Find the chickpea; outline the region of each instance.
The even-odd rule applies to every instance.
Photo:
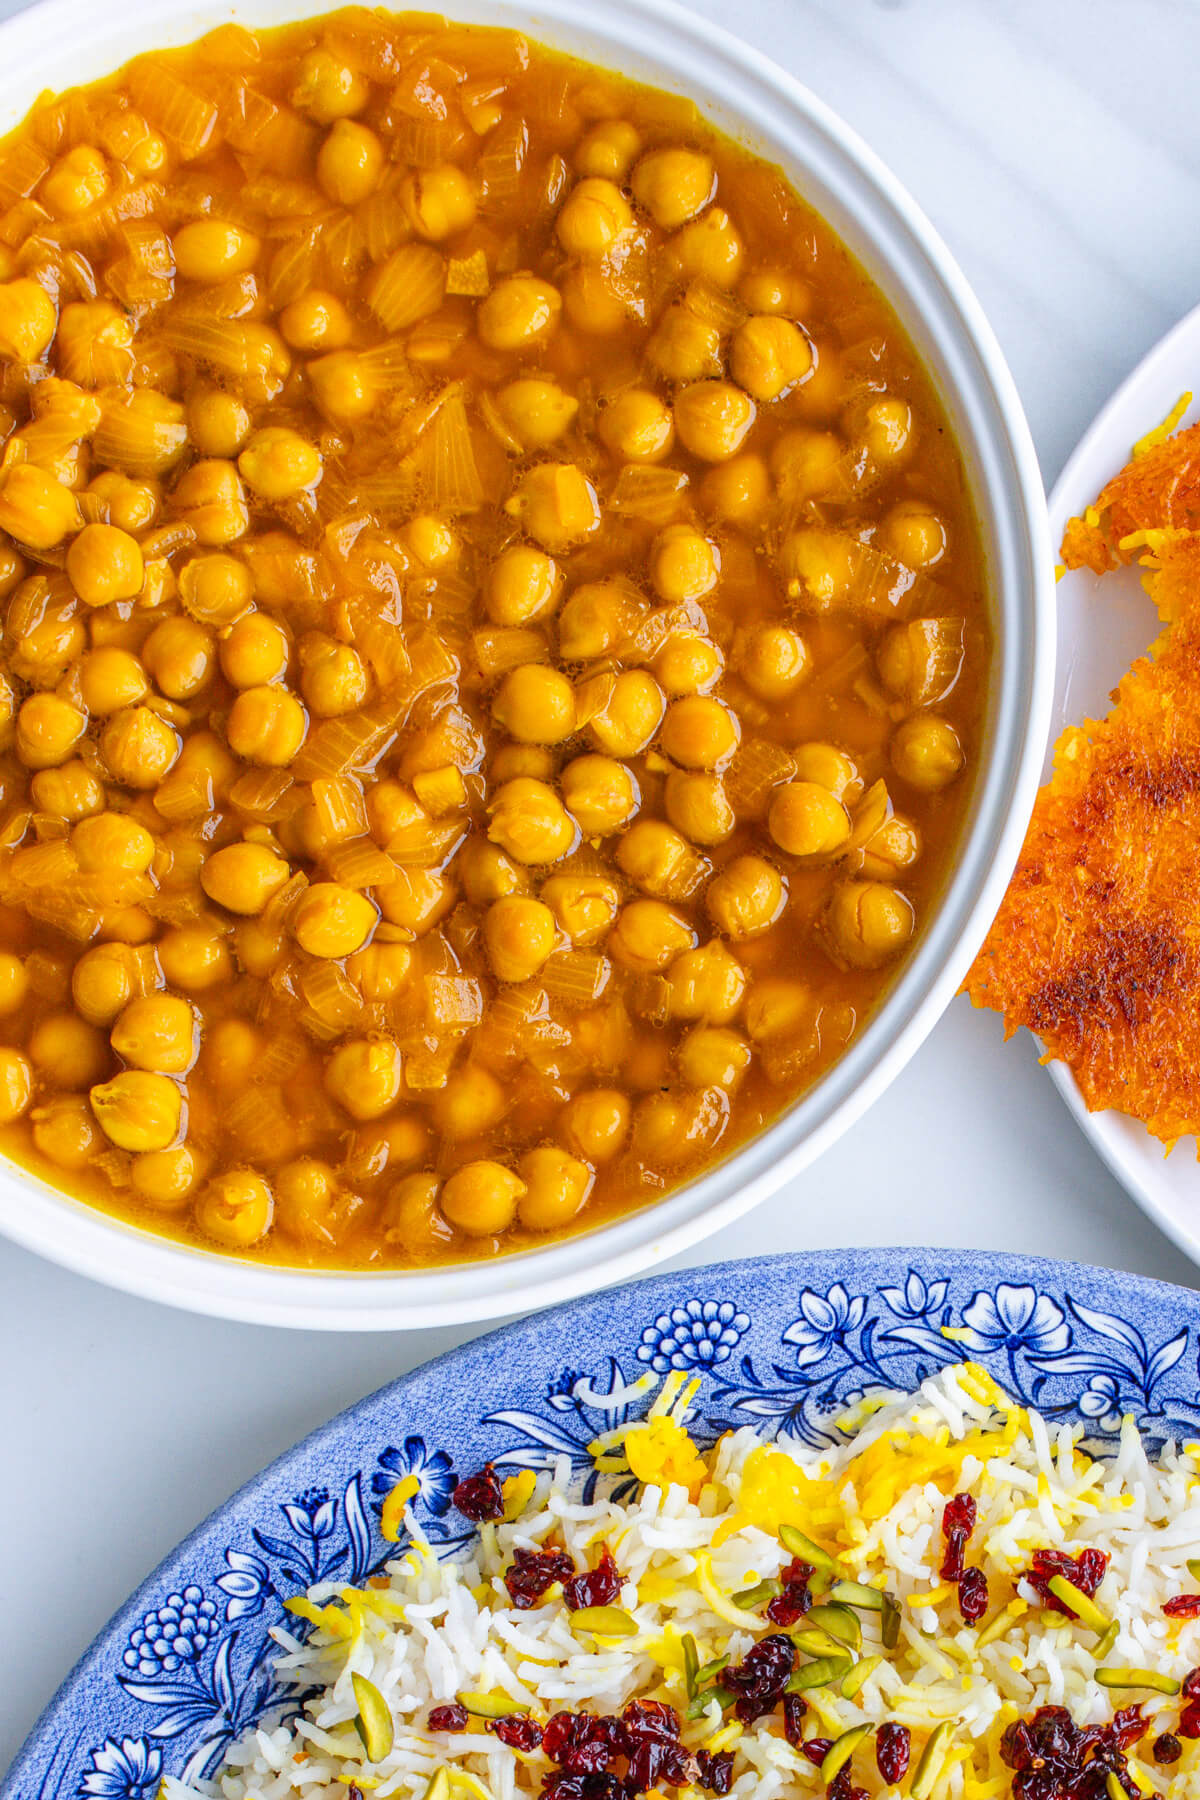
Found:
[[[594,1174],[587,1164],[558,1147],[547,1145],[531,1149],[523,1155],[518,1166],[526,1190],[518,1199],[517,1214],[519,1222],[529,1230],[548,1231],[558,1229],[576,1216],[586,1203],[594,1183]]]
[[[699,317],[681,303],[667,308],[661,316],[647,346],[646,355],[655,368],[669,381],[680,383],[700,383],[704,378],[717,376],[722,369],[721,338],[718,327]],[[675,400],[677,408],[682,395]]]
[[[262,1241],[270,1231],[274,1215],[274,1195],[266,1180],[254,1170],[240,1169],[223,1172],[210,1182],[196,1201],[193,1216],[198,1230],[226,1248],[247,1249]]]
[[[134,956],[129,947],[121,943],[99,944],[86,951],[75,965],[71,981],[72,998],[77,1011],[89,1023],[96,1026],[109,1026],[136,993]]]
[[[559,211],[555,228],[559,243],[569,256],[584,258],[598,258],[608,253],[622,236],[632,228],[634,215],[616,183],[604,177],[586,177],[576,184]]]
[[[713,543],[687,524],[675,524],[664,528],[650,548],[650,577],[659,596],[668,603],[699,601],[716,587],[720,570],[719,552]]]
[[[631,182],[635,198],[665,230],[675,230],[703,211],[715,194],[717,181],[715,168],[710,158],[699,152],[680,147],[655,150],[642,157],[633,170]]]
[[[590,661],[607,655],[631,629],[639,613],[639,601],[635,592],[618,581],[586,583],[574,589],[563,606],[558,621],[559,652],[562,658],[573,661]]]
[[[450,1223],[469,1236],[496,1236],[506,1231],[516,1217],[517,1203],[525,1191],[525,1184],[515,1173],[499,1163],[486,1159],[464,1164],[447,1179],[440,1194],[441,1211]]]
[[[876,650],[876,664],[885,688],[913,708],[928,706],[947,697],[958,681],[962,668],[964,650],[962,621],[953,619],[926,618],[913,620],[891,627]]]
[[[450,1227],[436,1210],[439,1183],[436,1176],[429,1172],[409,1174],[399,1181],[386,1198],[383,1217],[385,1243],[403,1248],[415,1257],[428,1251],[430,1246],[448,1241],[453,1237]]]
[[[32,1098],[33,1072],[30,1062],[17,1050],[0,1046],[0,1125],[15,1122],[28,1108]]]
[[[278,322],[281,335],[290,348],[306,351],[333,351],[345,347],[353,334],[353,321],[343,303],[334,295],[318,289],[313,289],[300,296],[283,309]]]
[[[595,755],[586,755],[575,759],[563,769],[562,788],[564,801],[585,835],[590,838],[608,837],[629,822],[636,812],[640,801],[640,792],[635,776],[625,765],[611,758]]]
[[[740,1084],[752,1059],[751,1047],[741,1034],[727,1027],[713,1026],[698,1026],[686,1035],[679,1046],[678,1061],[680,1075],[690,1087],[701,1089],[715,1086],[731,1092]]]
[[[150,868],[155,852],[155,840],[147,829],[128,815],[106,811],[78,821],[71,833],[70,842],[81,869],[86,873],[121,870],[141,874]]]
[[[418,561],[430,570],[451,567],[458,559],[461,552],[461,545],[452,525],[448,521],[433,514],[418,514],[408,522],[404,533],[406,544]]]
[[[872,968],[880,966],[907,944],[915,927],[915,915],[911,904],[901,892],[887,883],[872,881],[849,881],[838,884],[831,897],[826,917],[826,931],[835,956],[843,965],[855,968]]]
[[[518,519],[528,534],[548,552],[555,554],[578,546],[598,530],[601,523],[600,503],[594,486],[577,465],[540,463],[527,470],[521,477],[517,489],[505,505],[505,511]]]
[[[239,693],[228,716],[226,731],[230,748],[245,760],[269,767],[283,767],[293,760],[303,743],[307,730],[307,717],[299,701],[287,689],[270,685],[247,688]]]
[[[287,670],[290,648],[288,636],[282,627],[267,614],[252,610],[243,616],[232,626],[220,645],[219,658],[222,671],[232,686],[243,689],[269,684],[282,678]]]
[[[685,279],[700,279],[719,287],[731,287],[736,280],[743,261],[743,245],[732,220],[726,211],[714,206],[686,225],[672,237],[667,248],[678,272]]]
[[[880,544],[883,549],[914,570],[923,570],[934,566],[942,560],[946,552],[948,539],[945,525],[926,503],[914,500],[897,502],[885,517],[880,532]]]
[[[202,218],[184,226],[173,235],[172,248],[177,273],[184,279],[204,283],[212,283],[247,272],[253,268],[261,252],[261,240],[252,233],[232,223],[214,218]]]
[[[41,203],[56,217],[75,217],[85,212],[103,197],[109,186],[109,177],[104,157],[95,147],[80,143],[60,157],[40,183],[39,192]]]
[[[699,496],[702,507],[718,518],[735,525],[753,525],[761,519],[771,501],[771,486],[766,465],[760,456],[751,452],[744,452],[714,466],[707,471],[700,485]]]
[[[757,1043],[781,1038],[796,1037],[810,1029],[816,1013],[816,1007],[810,989],[803,983],[794,979],[769,977],[755,983],[746,1003],[745,1024],[749,1037]]]
[[[673,827],[663,821],[643,819],[635,822],[618,843],[616,857],[618,865],[635,885],[655,896],[668,897],[685,871],[695,860],[694,853],[684,837]]]
[[[622,670],[616,677],[607,703],[588,723],[589,735],[600,750],[616,758],[630,758],[639,754],[653,741],[664,716],[665,698],[659,685],[646,670]]]
[[[191,559],[181,571],[179,581],[180,597],[186,611],[198,620],[219,627],[231,625],[251,608],[254,590],[253,579],[247,566],[229,554],[218,553]]]
[[[667,777],[665,792],[665,810],[670,823],[694,844],[709,846],[724,842],[736,828],[737,817],[720,774],[686,770],[673,770]]]
[[[186,411],[188,436],[202,457],[226,460],[235,457],[245,442],[251,428],[251,416],[242,399],[218,388],[200,387],[189,394]]]
[[[492,704],[492,719],[518,741],[539,744],[560,743],[575,731],[575,701],[571,682],[558,671],[535,663],[513,669],[506,675]]]
[[[375,906],[365,894],[333,882],[320,882],[309,886],[301,897],[291,918],[291,931],[303,950],[312,956],[328,959],[343,958],[361,949],[375,928],[378,918]]]
[[[618,914],[619,894],[615,883],[601,876],[562,875],[549,877],[541,886],[540,898],[552,911],[560,928],[576,948],[591,945],[605,936]]]
[[[123,786],[138,789],[157,787],[176,762],[180,752],[180,740],[174,728],[145,705],[120,709],[108,719],[101,732],[99,742],[100,753],[112,779]]]
[[[233,936],[237,961],[240,969],[252,977],[266,978],[279,966],[286,952],[286,940],[281,926],[260,916],[247,916],[234,926]]]
[[[803,331],[789,320],[771,313],[749,317],[735,332],[731,343],[730,368],[734,379],[759,403],[769,403],[779,399],[809,374],[813,363],[812,347]]]
[[[103,1145],[87,1100],[78,1095],[62,1094],[53,1096],[35,1108],[31,1114],[32,1139],[36,1150],[60,1167],[76,1171],[86,1168]]]
[[[74,760],[54,768],[41,770],[33,775],[30,785],[32,798],[39,811],[73,822],[102,810],[105,802],[104,789],[95,775],[82,761]]]
[[[16,749],[21,761],[30,769],[43,769],[65,763],[84,734],[87,724],[86,714],[69,699],[52,693],[34,693],[24,700],[17,716]]]
[[[633,463],[656,463],[669,453],[674,441],[674,423],[671,407],[650,388],[632,387],[625,389],[613,398],[599,415],[598,432],[603,442],[613,454]]]
[[[302,1241],[330,1244],[336,1242],[336,1232],[331,1229],[331,1215],[339,1197],[338,1181],[333,1169],[326,1163],[314,1158],[304,1157],[293,1160],[279,1169],[275,1181],[275,1218],[281,1228]]]
[[[674,700],[667,710],[660,739],[665,753],[685,768],[712,770],[726,766],[740,743],[740,728],[736,714],[717,698],[705,695],[690,695]]]
[[[224,940],[211,925],[199,924],[174,928],[163,936],[156,947],[164,976],[172,986],[191,992],[201,992],[227,982],[232,974],[232,963]]]
[[[151,482],[135,482],[125,475],[108,469],[88,483],[87,493],[100,497],[106,508],[109,523],[128,534],[146,530],[152,526],[160,510],[161,498],[156,484]]]
[[[489,618],[497,624],[508,626],[521,625],[544,616],[554,609],[561,589],[561,574],[553,558],[544,551],[528,545],[514,545],[502,552],[490,569],[485,589],[484,604]]]
[[[395,879],[375,889],[376,900],[386,921],[401,928],[415,940],[432,929],[452,910],[456,895],[454,884],[444,875],[429,869],[408,868],[399,870]]]
[[[89,1098],[95,1118],[108,1139],[119,1148],[136,1153],[168,1149],[173,1145],[179,1132],[182,1115],[182,1095],[177,1083],[162,1074],[130,1069],[121,1072],[106,1083],[91,1087]]]
[[[321,146],[317,160],[317,180],[323,192],[334,204],[349,207],[356,206],[373,192],[379,180],[385,161],[383,148],[376,134],[366,127],[343,116],[333,122]]]
[[[465,230],[473,223],[476,215],[476,199],[469,179],[462,170],[450,163],[426,169],[412,171],[402,183],[400,199],[409,223],[416,236],[427,241],[440,242]]]
[[[117,942],[136,946],[148,943],[155,937],[158,927],[155,918],[142,906],[133,904],[122,907],[114,907],[106,909],[96,935],[104,942]]]
[[[0,284],[0,354],[17,363],[28,365],[38,361],[53,340],[58,320],[54,303],[46,289],[33,278],[23,277]]]
[[[499,981],[520,982],[533,977],[556,947],[557,929],[554,914],[548,906],[527,896],[512,895],[495,900],[484,918],[484,939],[490,964]]]
[[[455,867],[462,881],[465,895],[471,906],[482,907],[503,895],[525,891],[527,884],[526,873],[493,843],[472,836],[465,844],[456,861]]]
[[[567,319],[578,334],[595,337],[612,336],[623,329],[629,317],[630,310],[626,300],[613,284],[607,262],[603,260],[579,260],[569,267],[562,281],[562,300]]]
[[[300,685],[306,704],[319,717],[333,717],[354,711],[366,701],[369,684],[367,670],[359,654],[352,646],[318,633],[310,633],[302,640],[300,648]]]
[[[0,954],[0,1015],[7,1016],[19,1010],[24,1003],[29,991],[29,979],[27,971],[19,956],[6,952]]]
[[[866,786],[854,762],[848,755],[831,744],[814,741],[797,746],[793,754],[797,777],[804,781],[813,782],[823,787],[848,806],[860,797]]]
[[[697,941],[696,932],[687,919],[657,899],[639,899],[628,902],[621,910],[609,935],[607,947],[612,956],[625,967],[638,971],[650,972],[664,968],[679,954],[694,947]]]
[[[192,464],[178,482],[172,498],[175,507],[195,532],[198,543],[208,547],[216,547],[236,541],[249,527],[249,517],[244,488],[236,465],[231,460],[207,459]],[[180,590],[188,610],[193,610],[189,603],[185,578],[191,565],[187,565],[180,575]]]
[[[640,147],[640,137],[633,124],[622,120],[604,120],[591,128],[584,136],[575,152],[575,167],[584,177],[603,177],[613,181],[623,181]]]
[[[542,449],[557,441],[572,425],[578,412],[578,401],[555,382],[543,378],[525,377],[509,382],[495,397],[496,409],[506,425],[526,450]]]
[[[434,1098],[432,1113],[434,1126],[443,1138],[451,1143],[474,1137],[498,1124],[508,1109],[509,1101],[505,1089],[491,1072],[479,1065],[469,1063],[452,1072],[443,1088]]]
[[[724,658],[718,646],[697,633],[681,632],[672,635],[655,656],[652,667],[657,680],[668,695],[675,696],[705,692],[719,680],[724,670]]]
[[[598,1088],[574,1094],[564,1111],[563,1128],[568,1147],[580,1157],[591,1163],[608,1161],[620,1151],[628,1135],[631,1108],[627,1095],[618,1089]]]
[[[314,486],[321,476],[323,468],[322,456],[316,446],[288,427],[270,426],[253,432],[237,459],[238,470],[248,485],[263,499],[273,501],[288,499]]]
[[[242,842],[228,845],[212,853],[204,863],[200,872],[201,885],[210,899],[230,911],[244,915],[253,915],[262,911],[269,901],[289,880],[291,872],[288,862],[264,844]]]
[[[710,1148],[720,1134],[727,1119],[727,1100],[716,1090],[711,1089],[698,1093],[654,1092],[639,1102],[633,1121],[633,1140],[636,1153],[651,1166],[676,1165],[698,1156]]]
[[[180,1145],[170,1149],[146,1152],[135,1157],[129,1168],[130,1183],[137,1196],[159,1210],[172,1212],[180,1209],[193,1194],[201,1177],[201,1164],[196,1154],[188,1145]]]
[[[552,789],[536,779],[523,777],[506,783],[496,793],[489,807],[490,821],[488,836],[519,863],[526,865],[550,864],[569,854],[578,841],[578,828]]]
[[[325,49],[315,47],[302,58],[297,83],[291,94],[291,102],[320,124],[327,125],[340,118],[351,117],[363,109],[369,97],[369,84],[348,64]]]
[[[306,372],[318,407],[330,420],[350,422],[364,418],[374,409],[380,397],[381,389],[368,363],[359,354],[346,350],[331,352],[308,363]]]
[[[768,809],[768,830],[773,841],[788,854],[806,859],[821,860],[833,857],[846,845],[850,835],[850,818],[843,803],[825,787],[811,781],[795,780],[775,790]]]
[[[142,658],[145,667],[162,693],[173,700],[186,700],[201,690],[212,676],[215,643],[212,633],[202,625],[184,616],[176,616],[165,620],[154,629],[143,645]]]
[[[85,1088],[101,1078],[109,1064],[108,1046],[102,1033],[72,1012],[49,1014],[35,1026],[29,1041],[29,1056],[36,1070],[55,1087],[71,1089]]]
[[[894,465],[906,457],[912,448],[914,420],[911,407],[901,397],[883,396],[871,402],[866,411],[862,440],[871,462],[881,466]]]
[[[138,1068],[174,1075],[185,1074],[194,1063],[198,1049],[197,1023],[192,1006],[181,997],[159,993],[132,999],[114,1023],[111,1034],[112,1047],[124,1062]]]
[[[731,939],[742,939],[759,935],[775,924],[782,915],[787,902],[787,888],[783,878],[773,866],[760,856],[748,854],[735,858],[713,877],[705,896],[706,908],[716,927]]]
[[[755,422],[756,412],[753,400],[738,387],[721,380],[697,380],[677,395],[674,408],[676,429],[683,446],[701,460],[714,463],[725,462],[739,452]]]
[[[31,463],[14,463],[0,473],[0,530],[34,550],[49,550],[60,544],[64,538],[80,529],[82,519],[76,495],[52,475]]]
[[[402,1079],[401,1049],[393,1040],[360,1038],[346,1041],[335,1050],[325,1066],[325,1086],[328,1093],[354,1118],[361,1121],[378,1118],[391,1109],[399,1097]]]
[[[739,670],[750,689],[765,701],[776,701],[788,698],[811,672],[811,657],[803,638],[793,628],[782,625],[764,624],[754,629],[743,646],[739,660]]]
[[[246,1020],[236,1017],[218,1019],[208,1032],[203,1053],[203,1065],[210,1078],[231,1091],[253,1079],[264,1050],[263,1040],[259,1031]]]
[[[67,553],[66,564],[67,572],[78,596],[87,605],[99,607],[136,596],[144,583],[144,568],[141,550],[135,538],[112,524],[92,523],[86,525],[72,541]]]
[[[387,1171],[395,1172],[405,1165],[411,1166],[433,1155],[432,1137],[425,1123],[410,1112],[397,1112],[382,1120],[361,1125],[353,1134],[351,1151],[346,1160],[346,1167],[353,1167],[358,1179],[374,1179]]]
[[[149,685],[145,669],[141,661],[129,651],[112,645],[89,651],[82,659],[79,678],[81,697],[91,716],[105,716],[124,707],[136,704],[145,697]]]
[[[480,304],[476,316],[477,328],[481,339],[489,348],[501,351],[523,350],[544,338],[557,323],[562,307],[562,298],[558,291],[548,283],[528,274],[519,274],[501,279]]]
[[[412,969],[412,952],[407,944],[381,942],[369,946],[351,955],[346,962],[347,973],[357,986],[368,1004],[382,1004],[394,998],[408,982]]]
[[[963,767],[964,756],[957,734],[950,722],[934,714],[919,714],[903,721],[893,734],[890,746],[891,763],[898,776],[910,786],[925,794],[937,792],[955,779]]]
[[[882,823],[863,846],[862,872],[867,878],[883,880],[893,879],[917,861],[921,851],[921,836],[915,825],[901,815],[894,814]]]
[[[666,977],[669,989],[668,1006],[672,1018],[698,1020],[719,1025],[728,1024],[737,1013],[746,990],[746,974],[738,959],[722,941],[714,939],[702,947],[685,951],[671,964]]]

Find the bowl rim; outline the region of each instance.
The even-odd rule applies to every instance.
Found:
[[[1016,386],[980,305],[933,225],[881,159],[816,94],[757,50],[674,0],[609,0],[599,21],[588,0],[466,0],[449,8],[456,17],[516,25],[581,55],[580,42],[657,59],[686,92],[711,85],[723,110],[762,144],[764,120],[775,129],[766,154],[788,154],[840,198],[844,214],[830,221],[861,260],[873,249],[881,267],[870,268],[912,338],[948,409],[955,400],[968,413],[971,444],[983,468],[974,496],[981,530],[993,532],[995,653],[986,754],[952,874],[919,941],[858,1039],[818,1082],[763,1131],[670,1196],[593,1229],[532,1250],[424,1271],[315,1271],[255,1263],[173,1242],[93,1208],[0,1158],[0,1234],[62,1266],[139,1296],[210,1316],[311,1329],[409,1329],[474,1322],[556,1304],[603,1285],[628,1280],[737,1219],[815,1159],[863,1114],[919,1047],[956,992],[999,904],[1022,843],[1049,732],[1056,639],[1052,555],[1041,473]],[[100,18],[90,0],[40,0],[0,26],[0,44],[27,109],[64,44],[71,44],[77,80],[88,80],[87,59],[108,54],[107,69],[127,59],[129,32],[157,31],[157,42],[187,42],[222,20],[306,18],[329,8],[293,0],[134,0],[121,24]],[[918,340],[930,316],[949,329],[944,342]]]

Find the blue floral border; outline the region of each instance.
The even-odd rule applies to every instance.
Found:
[[[290,1695],[273,1674],[269,1628],[281,1619],[283,1597],[324,1578],[359,1583],[396,1552],[378,1534],[381,1499],[403,1475],[417,1477],[416,1509],[426,1533],[449,1553],[465,1536],[449,1498],[458,1475],[488,1458],[504,1468],[543,1467],[565,1455],[589,1491],[598,1480],[585,1446],[650,1404],[637,1378],[676,1370],[703,1375],[695,1430],[706,1438],[747,1422],[819,1447],[836,1435],[835,1419],[851,1401],[879,1385],[904,1389],[966,1355],[983,1362],[1011,1393],[1055,1417],[1082,1419],[1102,1439],[1130,1412],[1151,1438],[1200,1435],[1200,1296],[1186,1290],[1082,1267],[955,1252],[852,1251],[787,1256],[671,1274],[583,1301],[479,1339],[370,1397],[285,1455],[179,1547],[107,1627],[53,1700],[8,1775],[4,1800],[153,1800],[164,1772],[190,1779],[213,1774],[230,1743],[258,1720],[286,1710]],[[565,1343],[593,1347],[564,1366]]]

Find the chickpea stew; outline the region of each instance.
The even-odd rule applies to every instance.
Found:
[[[780,173],[708,127],[692,105],[495,30],[351,10],[262,36],[227,26],[185,51],[142,56],[109,82],[42,101],[0,149],[0,1149],[104,1210],[190,1243],[278,1262],[346,1268],[407,1267],[529,1246],[653,1200],[758,1130],[836,1060],[885,990],[951,867],[978,750],[989,648],[981,551],[959,457],[927,378],[883,298]]]

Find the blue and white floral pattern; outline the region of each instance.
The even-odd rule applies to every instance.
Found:
[[[3,1800],[153,1800],[163,1772],[194,1778],[217,1770],[230,1743],[253,1723],[285,1712],[293,1697],[274,1675],[269,1630],[283,1620],[283,1598],[322,1579],[359,1584],[397,1552],[379,1536],[379,1509],[397,1480],[417,1478],[412,1505],[425,1533],[449,1554],[469,1530],[450,1504],[455,1481],[488,1459],[504,1470],[549,1467],[562,1458],[591,1492],[599,1482],[588,1447],[598,1437],[644,1412],[662,1377],[674,1370],[703,1377],[692,1428],[704,1439],[745,1423],[817,1446],[833,1439],[847,1406],[871,1388],[909,1389],[954,1359],[976,1357],[1013,1393],[1056,1418],[1081,1419],[1095,1438],[1111,1435],[1129,1413],[1152,1439],[1200,1435],[1200,1295],[1099,1270],[954,1252],[857,1251],[780,1257],[664,1276],[541,1315],[477,1341],[363,1402],[283,1457],[180,1546],[102,1633],[35,1729],[9,1774]]]

